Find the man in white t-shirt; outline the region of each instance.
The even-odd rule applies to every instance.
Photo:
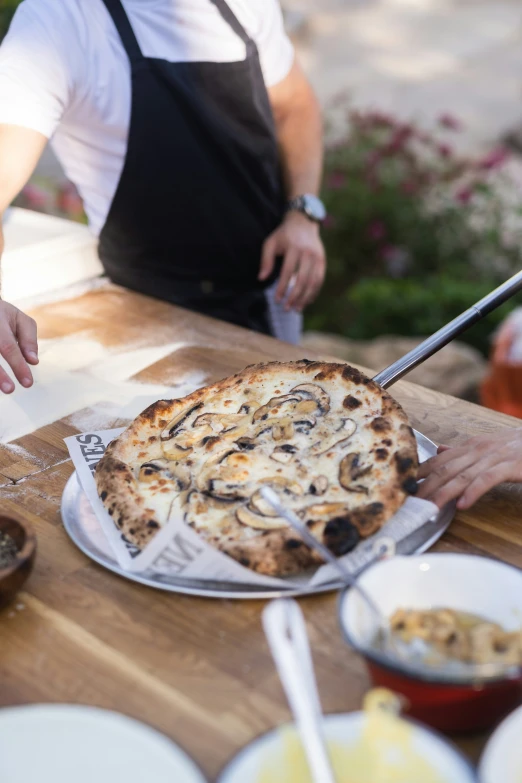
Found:
[[[325,273],[325,256],[318,229],[325,210],[318,198],[322,166],[322,133],[319,107],[285,34],[278,0],[24,0],[0,49],[0,216],[28,180],[49,138],[69,178],[78,186],[93,231],[99,238],[99,254],[109,278],[120,285],[250,328],[285,338],[300,312],[317,294]],[[32,385],[29,364],[37,364],[36,324],[13,306],[0,300],[0,350],[23,387]],[[0,389],[7,394],[15,389],[12,380],[0,370]],[[266,293],[276,290],[272,302]]]

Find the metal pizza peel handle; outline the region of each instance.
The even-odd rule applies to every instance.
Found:
[[[480,300],[459,316],[450,322],[394,363],[374,376],[373,380],[385,389],[390,386],[438,351],[456,337],[508,300],[522,289],[522,271],[520,271],[485,297]]]

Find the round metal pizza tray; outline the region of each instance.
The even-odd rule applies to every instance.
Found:
[[[127,579],[158,589],[178,593],[210,598],[237,599],[273,599],[279,597],[297,597],[334,591],[342,588],[343,584],[338,581],[316,587],[296,588],[292,585],[287,589],[271,588],[263,586],[250,586],[246,590],[245,585],[189,578],[128,573],[120,567],[112,553],[110,546],[79,482],[75,471],[67,483],[62,497],[61,512],[63,523],[66,531],[78,548],[92,560],[109,570]],[[439,513],[436,520],[424,525],[400,543],[400,554],[417,554],[426,551],[440,538],[450,525],[455,513],[455,503],[448,503]],[[415,432],[418,446],[420,460],[423,461],[437,453],[437,446],[421,433]]]

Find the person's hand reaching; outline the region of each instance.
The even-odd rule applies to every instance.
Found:
[[[468,509],[485,493],[502,482],[522,482],[522,427],[518,429],[508,429],[492,434],[472,438],[460,446],[453,447],[441,446],[437,455],[420,466],[419,478],[425,479],[419,486],[418,496],[432,501],[441,507],[451,500],[457,500],[458,509]]]
[[[0,354],[11,368],[16,378],[23,387],[30,387],[33,383],[33,377],[29,366],[38,364],[37,326],[34,320],[9,303],[0,301]],[[5,370],[0,367],[0,388],[1,392],[8,394],[14,391],[15,385]]]

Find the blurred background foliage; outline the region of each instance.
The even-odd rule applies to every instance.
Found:
[[[476,160],[457,156],[449,142],[459,130],[459,120],[446,114],[439,119],[440,131],[429,134],[411,124],[402,123],[383,113],[349,111],[349,129],[345,136],[327,147],[323,195],[329,214],[323,233],[328,259],[327,281],[319,298],[306,314],[306,327],[311,330],[337,333],[353,339],[371,339],[380,335],[424,336],[437,330],[522,267],[522,224],[520,199],[502,168],[509,156],[501,147]],[[487,355],[491,331],[517,302],[504,306],[461,338]]]
[[[0,42],[5,35],[15,11],[21,0],[0,0]]]

